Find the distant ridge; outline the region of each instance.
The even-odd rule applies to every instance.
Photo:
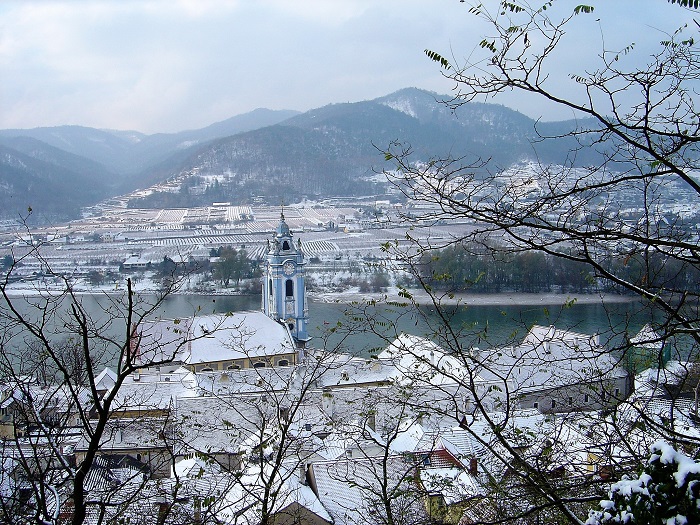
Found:
[[[575,162],[580,165],[600,161],[600,155],[592,148],[582,148],[571,139],[537,140],[539,134],[560,134],[574,127],[574,122],[537,123],[520,113],[500,105],[468,103],[453,110],[441,102],[450,98],[415,88],[407,88],[370,101],[332,104],[302,113],[289,110],[256,109],[197,130],[148,135],[135,131],[103,130],[78,126],[63,126],[25,130],[0,130],[4,161],[0,161],[0,182],[19,199],[7,203],[0,216],[14,216],[31,200],[49,216],[69,218],[76,216],[81,206],[92,204],[97,200],[172,179],[187,180],[186,190],[131,202],[132,206],[159,207],[163,205],[191,206],[220,201],[249,202],[262,199],[277,202],[312,197],[358,195],[383,195],[387,188],[377,182],[377,172],[388,166],[380,151],[396,140],[410,144],[415,161],[450,155],[468,161],[488,160],[491,170],[503,169],[515,163],[535,159],[545,163]],[[70,204],[54,202],[55,195],[64,195]],[[569,157],[569,151],[579,147],[573,162]],[[216,175],[205,180],[202,175]]]

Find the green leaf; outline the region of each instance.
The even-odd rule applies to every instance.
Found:
[[[489,41],[485,39],[480,42],[480,47],[490,50],[491,52],[496,53],[497,49],[495,45],[495,41]]]
[[[577,15],[582,13],[589,14],[593,12],[594,11],[594,7],[593,6],[585,5],[577,5],[574,10],[574,14]]]
[[[451,69],[451,65],[449,63],[446,59],[436,52],[426,49],[425,48],[424,53],[432,60],[439,63],[443,68],[447,69]]]

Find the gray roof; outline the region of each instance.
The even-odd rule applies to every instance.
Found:
[[[415,473],[415,464],[404,456],[390,456],[384,465],[381,457],[360,459],[355,460],[349,459],[335,461],[315,462],[311,467],[319,499],[333,518],[336,525],[350,525],[375,523],[383,521],[384,510],[380,497],[380,483],[387,482],[389,493],[393,495],[391,506],[396,512],[407,513],[416,517],[420,516],[424,511],[421,501],[416,500]],[[387,479],[382,474],[386,465]]]
[[[615,378],[622,378],[627,375],[617,359],[608,351],[598,344],[598,337],[561,330],[551,327],[534,326],[521,344],[514,347],[504,347],[481,351],[479,375],[486,380],[508,382],[512,391],[524,393]]]

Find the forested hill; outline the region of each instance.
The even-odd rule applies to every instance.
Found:
[[[4,148],[0,165],[2,184],[13,194],[28,198],[2,203],[4,216],[15,216],[29,205],[48,216],[69,218],[78,214],[80,206],[92,204],[100,199],[176,178],[187,181],[179,194],[154,194],[151,198],[130,203],[134,206],[191,206],[226,200],[244,203],[262,196],[274,202],[310,197],[382,194],[383,188],[376,184],[376,173],[386,167],[382,151],[394,140],[411,145],[414,161],[449,155],[471,161],[488,158],[491,169],[505,168],[516,162],[537,158],[544,163],[563,163],[570,158],[569,151],[577,146],[572,140],[536,141],[538,135],[557,134],[573,127],[573,123],[538,124],[521,114],[500,105],[469,103],[452,110],[440,101],[448,98],[411,87],[374,100],[354,103],[333,104],[305,112],[258,110],[197,130],[171,134],[145,135],[137,132],[102,130],[73,126],[27,130],[0,130],[0,143]],[[597,160],[587,147],[577,154],[576,163],[587,164]],[[55,201],[55,195],[68,195],[68,200]]]
[[[289,201],[327,196],[382,195],[385,187],[377,182],[377,173],[392,165],[385,162],[383,152],[395,140],[411,147],[413,161],[449,156],[463,158],[464,162],[477,164],[488,159],[488,169],[498,170],[519,162],[535,159],[545,163],[565,163],[571,149],[582,149],[573,138],[540,141],[542,136],[573,129],[574,122],[538,123],[520,113],[500,105],[475,103],[465,104],[453,110],[443,103],[448,98],[421,90],[409,88],[375,100],[353,103],[332,104],[303,113],[278,124],[218,140],[197,149],[181,163],[179,173],[182,177],[190,176],[187,189],[178,195],[163,193],[132,201],[133,207],[161,207],[165,205],[204,205],[214,201],[246,202],[258,196],[264,196],[271,202]],[[592,149],[583,149],[577,154],[576,163],[581,166],[599,160]],[[223,175],[207,183],[205,175]],[[159,174],[173,173],[173,165]]]

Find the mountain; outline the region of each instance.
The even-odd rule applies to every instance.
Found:
[[[14,159],[0,165],[3,182],[21,188],[17,166],[24,163],[23,178],[45,181],[52,165],[55,169],[50,184],[71,188],[71,202],[80,203],[157,184],[165,180],[181,180],[180,192],[160,192],[129,202],[132,207],[154,207],[206,205],[216,201],[249,202],[263,200],[276,203],[327,196],[382,195],[387,189],[378,181],[377,172],[393,167],[385,161],[383,151],[397,141],[410,147],[412,162],[449,157],[477,166],[476,173],[493,172],[530,159],[545,163],[584,165],[600,162],[598,147],[582,147],[575,137],[562,137],[582,122],[537,123],[524,115],[498,104],[469,103],[450,108],[448,97],[410,87],[373,100],[351,103],[332,104],[302,113],[260,109],[195,130],[177,133],[148,135],[134,131],[100,130],[75,126],[21,130],[0,130],[0,144],[12,151],[3,150]],[[48,205],[52,199],[37,194],[36,199]],[[560,137],[541,141],[543,134]],[[85,188],[78,181],[89,181]]]
[[[491,171],[536,158],[543,162],[563,163],[570,148],[580,146],[574,139],[566,138],[538,142],[538,133],[574,129],[576,122],[536,125],[535,121],[509,108],[491,104],[470,103],[451,109],[444,104],[446,98],[413,87],[370,101],[327,105],[292,117],[276,125],[220,139],[194,149],[179,159],[180,171],[169,165],[170,174],[188,178],[186,190],[175,196],[171,193],[156,194],[131,202],[133,207],[149,207],[203,205],[216,201],[244,202],[263,197],[269,202],[289,202],[306,197],[384,194],[385,189],[376,183],[376,173],[392,165],[385,162],[382,152],[395,140],[411,146],[413,161],[451,156],[476,165],[487,160]],[[600,159],[598,154],[591,148],[582,150],[576,159],[578,163],[589,163]],[[216,176],[214,182],[208,181],[207,175]],[[158,175],[164,179],[166,169]]]
[[[160,162],[181,150],[215,139],[279,123],[298,113],[290,110],[278,110],[258,109],[251,112],[233,117],[198,130],[192,130],[169,134],[163,133],[148,135],[135,131],[103,130],[79,126],[64,126],[41,128],[0,130],[0,141],[9,138],[25,137],[32,138],[64,151],[81,156],[101,164],[110,171],[122,174],[131,174],[138,173]]]
[[[108,196],[110,192],[108,184],[110,174],[100,165],[79,156],[68,153],[31,138],[22,137],[8,141],[17,147],[8,147],[4,139],[0,145],[0,202],[1,216],[14,218],[27,217],[29,209],[33,210],[29,222],[46,222],[75,217],[80,208]]]
[[[144,186],[143,180],[159,181],[154,178],[163,172],[166,179],[170,171],[178,167],[180,159],[185,158],[188,149],[221,137],[275,124],[296,115],[297,111],[259,109],[233,117],[198,130],[190,130],[177,133],[148,135],[134,131],[102,130],[79,126],[64,126],[41,128],[0,130],[0,144],[2,155],[0,159],[0,186],[6,191],[0,198],[0,217],[16,217],[30,206],[46,220],[56,220],[77,217],[81,206],[93,204],[98,200]]]

